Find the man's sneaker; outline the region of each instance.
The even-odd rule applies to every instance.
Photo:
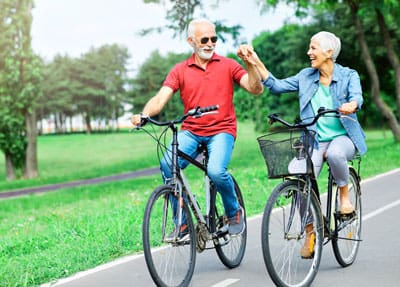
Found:
[[[182,224],[180,227],[179,233],[178,231],[178,227],[176,226],[173,232],[172,232],[166,236],[165,237],[165,241],[168,242],[183,242],[189,239],[189,229],[187,224]]]
[[[235,216],[229,218],[228,220],[229,228],[228,230],[230,235],[239,235],[244,231],[245,227],[244,216],[243,217],[244,211],[242,207],[240,207]]]

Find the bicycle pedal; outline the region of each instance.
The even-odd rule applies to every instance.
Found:
[[[217,230],[215,234],[218,237],[222,237],[228,234],[229,230],[229,226],[227,224]]]
[[[355,217],[356,216],[356,212],[354,211],[352,212],[347,214],[337,213],[336,214],[341,220],[346,221],[351,219]]]
[[[313,253],[309,256],[305,257],[306,256],[301,256],[302,259],[313,259],[314,257],[314,252],[311,252]]]

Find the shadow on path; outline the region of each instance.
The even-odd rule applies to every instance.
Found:
[[[89,185],[112,181],[121,180],[139,177],[152,175],[160,172],[159,167],[155,167],[157,168],[153,168],[131,172],[114,175],[96,178],[81,180],[74,181],[70,182],[53,184],[42,186],[12,190],[10,191],[0,192],[0,198],[6,198],[20,196],[35,193],[39,193],[57,190],[63,188],[85,185]]]

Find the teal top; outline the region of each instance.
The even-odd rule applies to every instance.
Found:
[[[317,122],[317,128],[318,140],[322,142],[326,141],[330,141],[338,136],[347,134],[347,133],[338,117],[327,115],[319,118]],[[333,99],[330,94],[329,87],[324,86],[320,84],[318,89],[312,98],[311,101],[312,108],[315,115],[320,107],[324,107],[328,109],[334,109]]]

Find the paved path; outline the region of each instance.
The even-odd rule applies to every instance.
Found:
[[[114,175],[96,178],[81,180],[74,181],[70,182],[53,184],[28,188],[19,189],[8,191],[0,192],[0,199],[3,198],[13,197],[25,195],[33,193],[39,193],[57,190],[63,188],[73,187],[76,186],[96,184],[111,181],[128,179],[143,176],[153,175],[154,174],[159,173],[159,168],[158,167],[154,168],[151,168],[143,170],[136,171]]]
[[[362,182],[363,222],[363,240],[355,263],[347,268],[341,268],[335,260],[330,243],[324,246],[320,269],[312,286],[346,287],[361,286],[365,287],[386,286],[399,286],[400,278],[400,231],[397,220],[400,216],[400,168]],[[224,267],[218,259],[214,250],[208,250],[198,255],[194,275],[190,287],[205,287],[274,286],[267,273],[262,256],[260,233],[261,215],[250,218],[248,225],[248,242],[245,256],[241,265],[237,268],[231,270]],[[126,287],[145,287],[154,286],[145,264],[143,254],[126,257],[58,281],[51,284],[45,284],[41,287],[55,286],[60,287],[107,287],[111,286]]]

